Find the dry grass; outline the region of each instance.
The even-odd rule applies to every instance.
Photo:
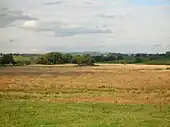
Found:
[[[100,102],[119,103],[124,104],[126,103],[131,104],[142,103],[151,104],[170,103],[170,71],[166,70],[167,66],[137,65],[111,65],[103,64],[99,66],[89,67],[74,67],[73,65],[49,66],[31,66],[23,67],[5,68],[1,68],[0,73],[0,84],[1,96],[16,97],[20,97],[37,98],[42,100],[57,101],[90,102]]]

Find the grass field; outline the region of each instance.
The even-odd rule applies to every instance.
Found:
[[[165,69],[169,66],[147,65],[123,65],[101,64],[100,66],[88,67],[76,67],[72,65],[48,66],[40,66],[40,65],[20,67],[12,67],[0,68],[0,126],[5,127],[170,127],[170,70]]]

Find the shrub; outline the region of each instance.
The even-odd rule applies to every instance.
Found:
[[[89,55],[77,55],[79,56],[74,56],[74,59],[73,57],[72,62],[75,62],[73,63],[78,64],[78,66],[93,66],[95,61],[94,58]]]

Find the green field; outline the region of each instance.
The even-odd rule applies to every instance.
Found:
[[[170,127],[170,105],[162,105],[162,107],[154,105],[123,105],[95,103],[74,103],[68,102],[70,103],[52,102],[33,101],[17,100],[6,100],[2,99],[0,103],[0,126],[3,127],[128,127]]]

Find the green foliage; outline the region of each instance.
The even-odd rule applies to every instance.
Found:
[[[60,64],[64,64],[65,62],[62,54],[58,52],[50,52],[52,53],[48,53],[40,56],[37,60],[37,64],[45,64],[49,65]]]
[[[48,64],[48,60],[44,57],[46,56],[40,55],[42,56],[39,56],[36,62],[38,64]]]
[[[111,53],[93,53],[93,52],[88,54],[87,52],[75,53],[66,53],[68,54],[62,53],[64,54],[57,52],[52,52],[40,55],[38,54],[9,54],[3,55],[1,52],[0,57],[0,64],[7,64],[11,63],[16,65],[20,65],[39,64],[53,65],[56,64],[65,64],[69,63],[78,64],[79,66],[88,65],[94,65],[95,62],[100,63],[107,63],[126,64],[145,64],[166,65],[170,65],[170,51],[167,52],[163,54],[144,54],[146,53],[131,54]],[[13,57],[13,58],[11,57],[12,55]],[[1,57],[4,56],[3,58]]]
[[[135,56],[135,61],[136,63],[140,63],[143,62],[142,58],[139,56]]]
[[[74,56],[72,60],[72,63],[77,64],[80,66],[84,66],[89,65],[90,66],[94,65],[95,59],[94,61],[94,57],[93,59],[90,55],[76,55],[78,56]]]
[[[170,60],[158,59],[159,60],[154,60],[143,62],[143,64],[156,65],[170,65]]]
[[[13,58],[12,54],[3,54],[0,60],[0,64],[4,65],[7,64],[15,64],[15,62]]]
[[[55,52],[51,52],[53,53],[49,53],[45,55],[45,57],[48,61],[48,64],[63,64],[64,62],[63,58],[61,53]]]
[[[170,57],[167,55],[169,54],[168,52],[165,54],[135,54],[127,55],[129,54],[111,53],[94,56],[92,57],[91,55],[87,54],[82,55],[82,54],[79,55],[63,54],[56,52],[51,52],[53,53],[48,53],[43,55],[38,58],[37,63],[40,64],[62,64],[69,63],[78,64],[79,66],[88,65],[94,65],[94,62],[103,63],[110,63],[127,64],[164,64],[169,65],[170,63]]]
[[[94,59],[89,55],[81,55],[73,56],[69,54],[63,54],[56,52],[51,52],[53,53],[48,53],[40,56],[37,60],[37,64],[49,64],[47,65],[61,64],[72,63],[80,65],[94,65]]]
[[[123,59],[126,64],[131,64],[136,62],[136,60],[134,56],[123,56]]]
[[[71,63],[72,61],[73,56],[69,54],[62,54],[63,62],[66,63]]]
[[[155,65],[153,64],[160,65],[170,65],[170,52],[165,53],[167,54],[129,54],[131,55],[116,53],[110,53],[106,55],[95,56],[94,59],[97,61],[95,62],[102,63],[111,63],[128,64],[151,64]]]

